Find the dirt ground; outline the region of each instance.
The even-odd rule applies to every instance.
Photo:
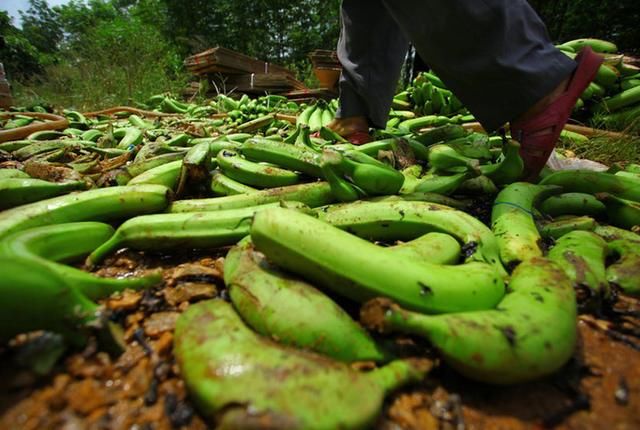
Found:
[[[188,398],[172,354],[173,328],[178,315],[192,303],[215,297],[226,298],[222,278],[222,254],[173,256],[150,256],[124,251],[111,258],[98,272],[106,276],[115,276],[135,270],[162,267],[165,282],[162,287],[143,292],[128,291],[112,297],[104,302],[125,329],[126,351],[117,357],[98,351],[95,342],[90,342],[84,350],[66,352],[49,371],[45,362],[34,369],[33,358],[53,343],[50,336],[36,333],[19,337],[0,350],[0,428],[10,430],[71,429],[203,429],[207,428]],[[420,385],[408,387],[390,396],[375,427],[380,430],[477,429],[639,429],[640,423],[640,302],[621,296],[613,307],[597,318],[591,315],[582,315],[579,322],[580,346],[573,358],[561,371],[543,380],[511,387],[496,387],[468,381],[443,365],[432,372]]]

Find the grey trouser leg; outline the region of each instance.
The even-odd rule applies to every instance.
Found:
[[[343,0],[341,10],[341,19],[342,27],[337,49],[338,56],[343,68],[339,83],[340,95],[340,105],[336,116],[340,118],[355,116],[366,116],[370,125],[379,128],[385,128],[389,111],[409,42],[380,0]]]
[[[576,63],[554,47],[541,20],[525,0],[370,0],[360,13],[373,7],[373,3],[383,3],[397,24],[413,43],[420,54],[446,84],[488,130],[493,130],[516,118],[549,93],[575,69]],[[359,94],[378,91],[374,86],[360,89]],[[368,25],[370,37],[377,38],[375,25]],[[392,76],[398,67],[390,63],[387,76]],[[343,64],[345,76],[351,74],[349,62]],[[343,24],[343,32],[361,31]],[[351,13],[351,20],[366,20],[366,16],[355,16]],[[343,0],[343,8],[353,1]],[[384,49],[393,49],[391,43]]]

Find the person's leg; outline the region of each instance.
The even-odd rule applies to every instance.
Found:
[[[380,128],[385,127],[394,93],[408,46],[408,41],[405,36],[380,0],[343,0],[341,8],[341,32],[337,49],[338,57],[342,65],[342,71],[339,83],[340,95],[340,106],[337,112],[337,119],[330,127],[342,135],[348,135],[355,131],[367,131],[369,126]]]

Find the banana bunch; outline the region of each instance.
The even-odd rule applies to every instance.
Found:
[[[318,102],[311,104],[304,108],[297,118],[297,125],[307,125],[312,132],[320,131],[319,130],[328,124],[335,118],[337,107],[337,98],[328,103],[323,100],[319,100]]]
[[[433,72],[422,72],[413,80],[412,87],[409,91],[409,97],[413,101],[414,111],[420,115],[430,115],[435,114],[444,116],[467,115],[468,111],[460,101],[444,84]]]

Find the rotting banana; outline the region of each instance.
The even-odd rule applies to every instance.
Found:
[[[385,249],[313,217],[293,210],[278,208],[271,208],[256,213],[251,228],[251,236],[256,248],[278,265],[309,280],[317,285],[358,302],[363,302],[374,297],[386,296],[406,307],[423,312],[438,313],[492,308],[504,295],[504,282],[494,267],[486,263],[474,262],[456,266],[439,265],[421,261],[410,261]]]
[[[320,219],[367,240],[411,240],[430,232],[444,232],[454,237],[461,243],[466,262],[476,261],[489,263],[501,277],[506,277],[507,274],[500,261],[498,244],[491,230],[476,218],[464,212],[440,204],[416,201],[387,200],[374,202],[360,201],[347,204],[340,204],[314,209]]]
[[[224,266],[224,279],[233,305],[245,322],[259,334],[270,337],[281,343],[312,350],[342,361],[383,361],[387,355],[374,341],[364,329],[333,301],[323,293],[304,281],[280,271],[268,263],[264,255],[256,251],[249,237],[241,241],[227,253]]]
[[[546,186],[536,185],[524,182],[517,182],[507,186],[498,194],[493,205],[491,217],[492,230],[498,243],[502,263],[507,267],[513,269],[517,264],[530,258],[543,255],[540,245],[541,239],[533,217],[533,207],[540,200],[546,198],[555,193],[560,192],[561,188],[556,186]]]
[[[326,182],[314,182],[316,183],[301,184],[283,187],[262,190],[248,194],[243,194],[204,199],[193,199],[176,201],[168,208],[168,212],[176,213],[187,212],[193,212],[214,211],[241,208],[255,206],[283,201],[294,201],[302,203],[312,208],[329,204],[335,202],[336,200],[331,191],[330,185]]]
[[[0,180],[0,210],[6,209],[69,193],[70,191],[83,190],[87,188],[87,184],[85,181],[51,182],[39,179],[29,178],[5,178]]]
[[[624,293],[634,296],[640,296],[640,241],[635,241],[624,239],[619,239],[608,243],[609,249],[618,259],[606,268],[606,276],[608,281],[619,286]]]
[[[598,309],[603,301],[609,299],[611,295],[610,287],[605,274],[605,261],[607,254],[607,243],[599,236],[592,232],[576,230],[566,234],[559,238],[548,254],[548,258],[558,264],[566,273],[579,293],[579,304],[586,309]]]
[[[536,379],[557,371],[569,360],[573,353],[577,337],[575,294],[570,281],[562,269],[550,260],[540,257],[534,257],[522,263],[514,270],[509,286],[509,292],[495,308],[490,310],[440,315],[425,315],[404,310],[386,300],[375,300],[366,304],[361,311],[361,320],[366,326],[383,331],[396,331],[425,337],[440,351],[446,363],[467,377],[494,384],[514,384]]]
[[[4,238],[0,243],[0,255],[8,257],[14,256],[34,262],[36,266],[45,267],[55,272],[70,286],[77,289],[88,298],[93,300],[106,297],[114,292],[129,289],[138,290],[148,288],[158,284],[163,280],[160,272],[151,273],[145,276],[120,278],[104,278],[61,263],[76,261],[88,254],[101,244],[112,236],[114,229],[107,224],[95,222],[77,222],[38,227],[14,233]]]
[[[79,221],[98,221],[124,219],[137,215],[162,211],[168,205],[171,192],[167,187],[156,185],[137,185],[133,186],[112,187],[85,191],[69,195],[56,197],[25,205],[0,212],[0,239],[13,232],[39,226]]]
[[[254,333],[245,325],[229,303],[219,300],[209,300],[190,306],[178,319],[175,332],[174,351],[180,371],[190,395],[202,415],[217,429],[251,429],[264,428],[264,423],[269,423],[269,428],[290,430],[361,429],[369,428],[380,412],[385,394],[407,383],[421,380],[431,368],[431,363],[424,360],[397,360],[384,367],[365,373],[354,371],[346,364],[312,353],[279,345]]]

